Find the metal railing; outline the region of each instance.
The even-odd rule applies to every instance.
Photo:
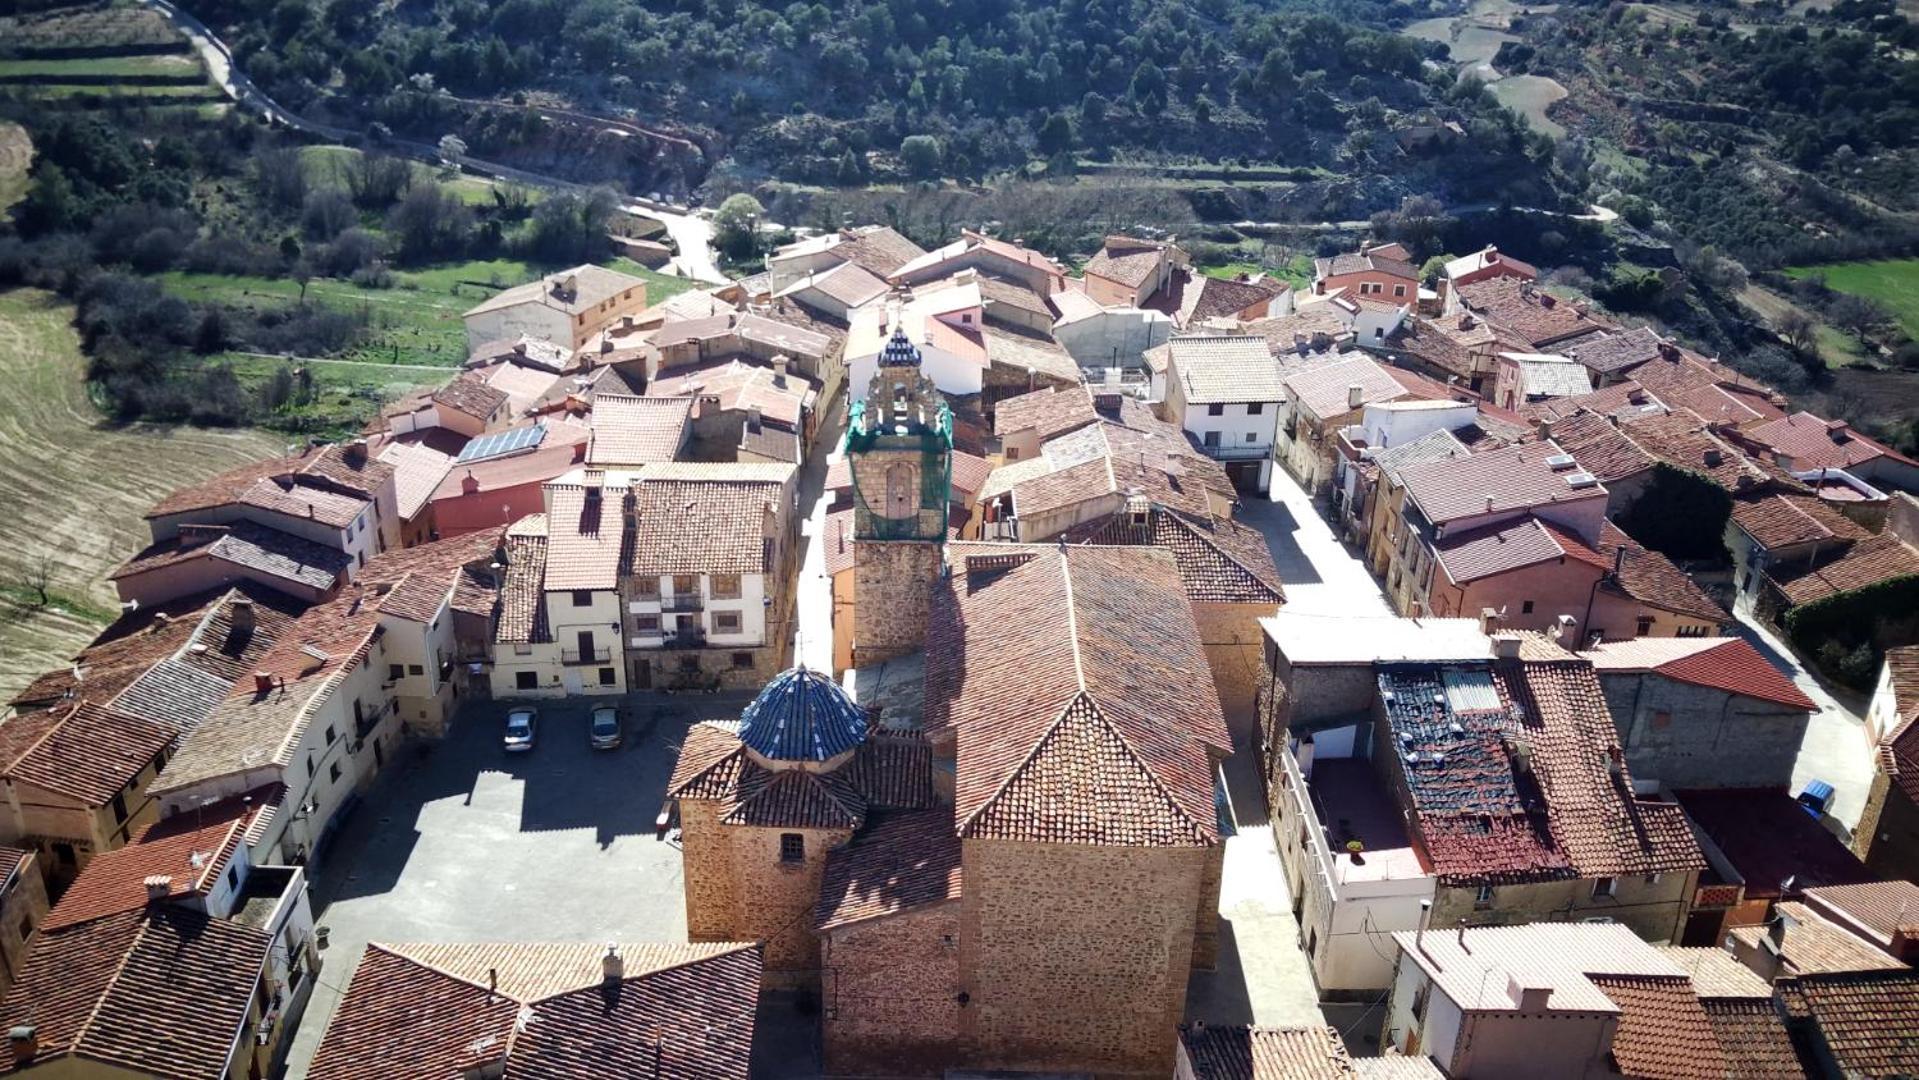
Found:
[[[702,610],[703,606],[703,597],[698,592],[692,593],[678,593],[662,596],[660,602],[663,610],[669,612],[690,612]]]
[[[563,665],[575,665],[602,664],[607,663],[610,657],[610,649],[604,648],[598,648],[590,650],[561,650],[561,657]]]
[[[1273,448],[1269,443],[1262,445],[1203,445],[1199,448],[1207,456],[1216,460],[1231,461],[1259,460],[1271,456]]]
[[[661,646],[666,649],[694,649],[706,647],[708,637],[702,632],[684,632],[666,635]]]

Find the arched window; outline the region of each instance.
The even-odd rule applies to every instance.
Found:
[[[917,496],[915,470],[910,464],[899,462],[888,466],[885,475],[885,501],[883,515],[890,519],[901,519],[913,516],[916,512]]]

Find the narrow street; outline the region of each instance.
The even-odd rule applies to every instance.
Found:
[[[1834,786],[1832,814],[1850,829],[1858,824],[1874,776],[1873,749],[1866,736],[1863,717],[1865,700],[1854,698],[1849,704],[1803,667],[1795,655],[1776,634],[1747,611],[1735,609],[1739,634],[1790,677],[1796,686],[1821,707],[1808,726],[1791,783],[1791,793],[1798,794],[1810,780],[1822,780]]]
[[[1344,616],[1391,614],[1389,605],[1366,567],[1336,536],[1304,489],[1284,470],[1276,466],[1272,471],[1270,499],[1246,498],[1241,519],[1265,535],[1285,590],[1288,612]]]

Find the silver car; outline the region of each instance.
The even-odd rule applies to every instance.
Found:
[[[529,706],[511,709],[506,718],[503,745],[506,752],[529,752],[535,745],[537,726],[537,711]]]
[[[622,726],[619,712],[616,707],[608,705],[594,707],[590,715],[589,732],[590,748],[597,750],[616,749],[622,744]]]

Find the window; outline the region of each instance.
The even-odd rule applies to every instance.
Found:
[[[1220,446],[1220,433],[1217,431],[1209,431],[1204,433],[1202,441],[1205,447],[1209,447],[1216,448]]]
[[[316,769],[316,765],[313,757],[309,755],[306,761],[306,768],[309,778],[314,776]]]
[[[124,793],[116,793],[112,798],[111,803],[114,814],[115,822],[124,822],[127,817],[127,809]]]
[[[592,592],[589,590],[571,590],[571,602],[573,607],[587,607],[592,605]]]
[[[227,876],[227,883],[229,890],[237,890],[239,887],[239,867],[236,865],[229,868]]]
[[[1404,298],[1407,294],[1405,284],[1396,284],[1394,287],[1394,296],[1397,298]]]
[[[1475,896],[1475,908],[1489,908],[1493,905],[1497,889],[1492,885],[1480,885]]]
[[[514,648],[514,655],[527,656],[532,654],[533,650],[531,643],[515,643]]]
[[[329,770],[330,780],[335,783],[340,781],[342,774],[340,764],[336,761],[330,765]]]
[[[728,599],[741,597],[741,578],[739,574],[713,574],[710,578],[711,595],[715,598]]]
[[[1254,402],[1247,405],[1247,415],[1262,415],[1264,402]]]
[[[616,685],[617,676],[615,667],[603,667],[598,669],[599,686],[611,686]]]
[[[698,575],[686,574],[679,574],[673,576],[673,590],[676,595],[683,596],[697,596],[700,590],[699,579]]]
[[[1208,416],[1224,416],[1224,405],[1219,403],[1208,405]]]
[[[1018,448],[1009,446],[1005,448],[1004,455],[1006,460],[1010,462],[1020,460],[1020,456]]]
[[[424,674],[424,669],[422,665],[414,664],[408,666],[409,674],[416,676]]]
[[[1637,618],[1637,625],[1636,636],[1644,637],[1650,634],[1655,620],[1650,616],[1641,616]]]
[[[780,839],[780,858],[782,862],[803,862],[805,857],[804,835],[797,833],[782,833]]]
[[[1530,600],[1525,600],[1522,605],[1522,614],[1530,614],[1534,612],[1534,601]]]
[[[327,745],[331,745],[338,737],[335,726],[330,725],[326,728],[325,735],[325,740]]]
[[[1373,330],[1373,333],[1376,340],[1383,340],[1384,334],[1384,327],[1375,326]]]
[[[1616,891],[1616,878],[1610,877],[1601,877],[1594,881],[1591,893],[1593,899],[1613,898]]]
[[[741,613],[737,611],[714,611],[713,616],[715,633],[728,634],[735,634],[741,632]]]
[[[1245,434],[1245,442],[1250,444],[1258,442],[1258,434],[1255,432],[1249,432]]]
[[[532,671],[520,671],[515,673],[516,689],[523,690],[533,690],[538,688],[538,680],[537,673]]]
[[[643,598],[657,598],[660,591],[659,587],[660,583],[658,578],[653,576],[644,576],[637,579],[635,583],[635,590],[637,595]]]
[[[753,655],[749,652],[735,652],[731,654],[731,660],[733,668],[745,669],[753,667]]]
[[[403,665],[397,664],[389,664],[389,681],[397,680],[403,677],[405,673]]]
[[[637,632],[648,634],[655,634],[660,632],[661,618],[658,614],[648,614],[635,617]]]

